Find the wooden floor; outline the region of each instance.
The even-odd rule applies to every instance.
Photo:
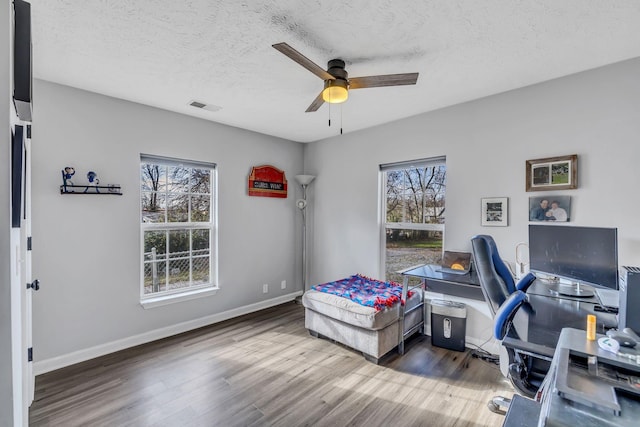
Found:
[[[136,347],[42,375],[36,378],[35,400],[30,409],[30,426],[371,426],[500,426],[504,418],[487,410],[486,403],[495,394],[511,396],[514,390],[501,375],[497,366],[463,353],[432,347],[428,337],[419,336],[409,342],[404,357],[393,354],[376,365],[366,361],[361,354],[327,340],[311,337],[304,327],[304,312],[302,306],[293,302],[162,340]]]

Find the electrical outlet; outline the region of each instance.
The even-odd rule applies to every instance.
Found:
[[[268,284],[263,284],[263,293],[268,293]]]
[[[281,283],[281,289],[286,289],[286,280],[282,280]]]

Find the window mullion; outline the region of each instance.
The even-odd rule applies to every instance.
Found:
[[[170,235],[169,230],[166,230],[165,233],[165,271],[164,290],[166,291],[168,290],[169,282],[169,273],[170,261],[169,263],[170,255],[169,249],[170,247]]]
[[[193,284],[193,230],[189,230],[189,282]]]

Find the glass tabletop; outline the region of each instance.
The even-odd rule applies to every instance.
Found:
[[[416,266],[400,272],[403,276],[408,276],[426,279],[432,279],[443,280],[465,284],[479,285],[476,273],[472,270],[470,273],[460,274],[444,271],[440,265],[426,264],[424,265]]]

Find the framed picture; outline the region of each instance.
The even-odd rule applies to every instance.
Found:
[[[562,190],[573,189],[577,189],[577,154],[572,155],[531,160],[526,160],[526,192],[535,191]]]
[[[508,226],[508,198],[504,197],[499,198],[481,198],[481,226]]]
[[[562,222],[566,222],[570,221],[571,215],[571,196],[542,196],[538,197],[529,197],[529,221],[543,221],[551,223]]]

